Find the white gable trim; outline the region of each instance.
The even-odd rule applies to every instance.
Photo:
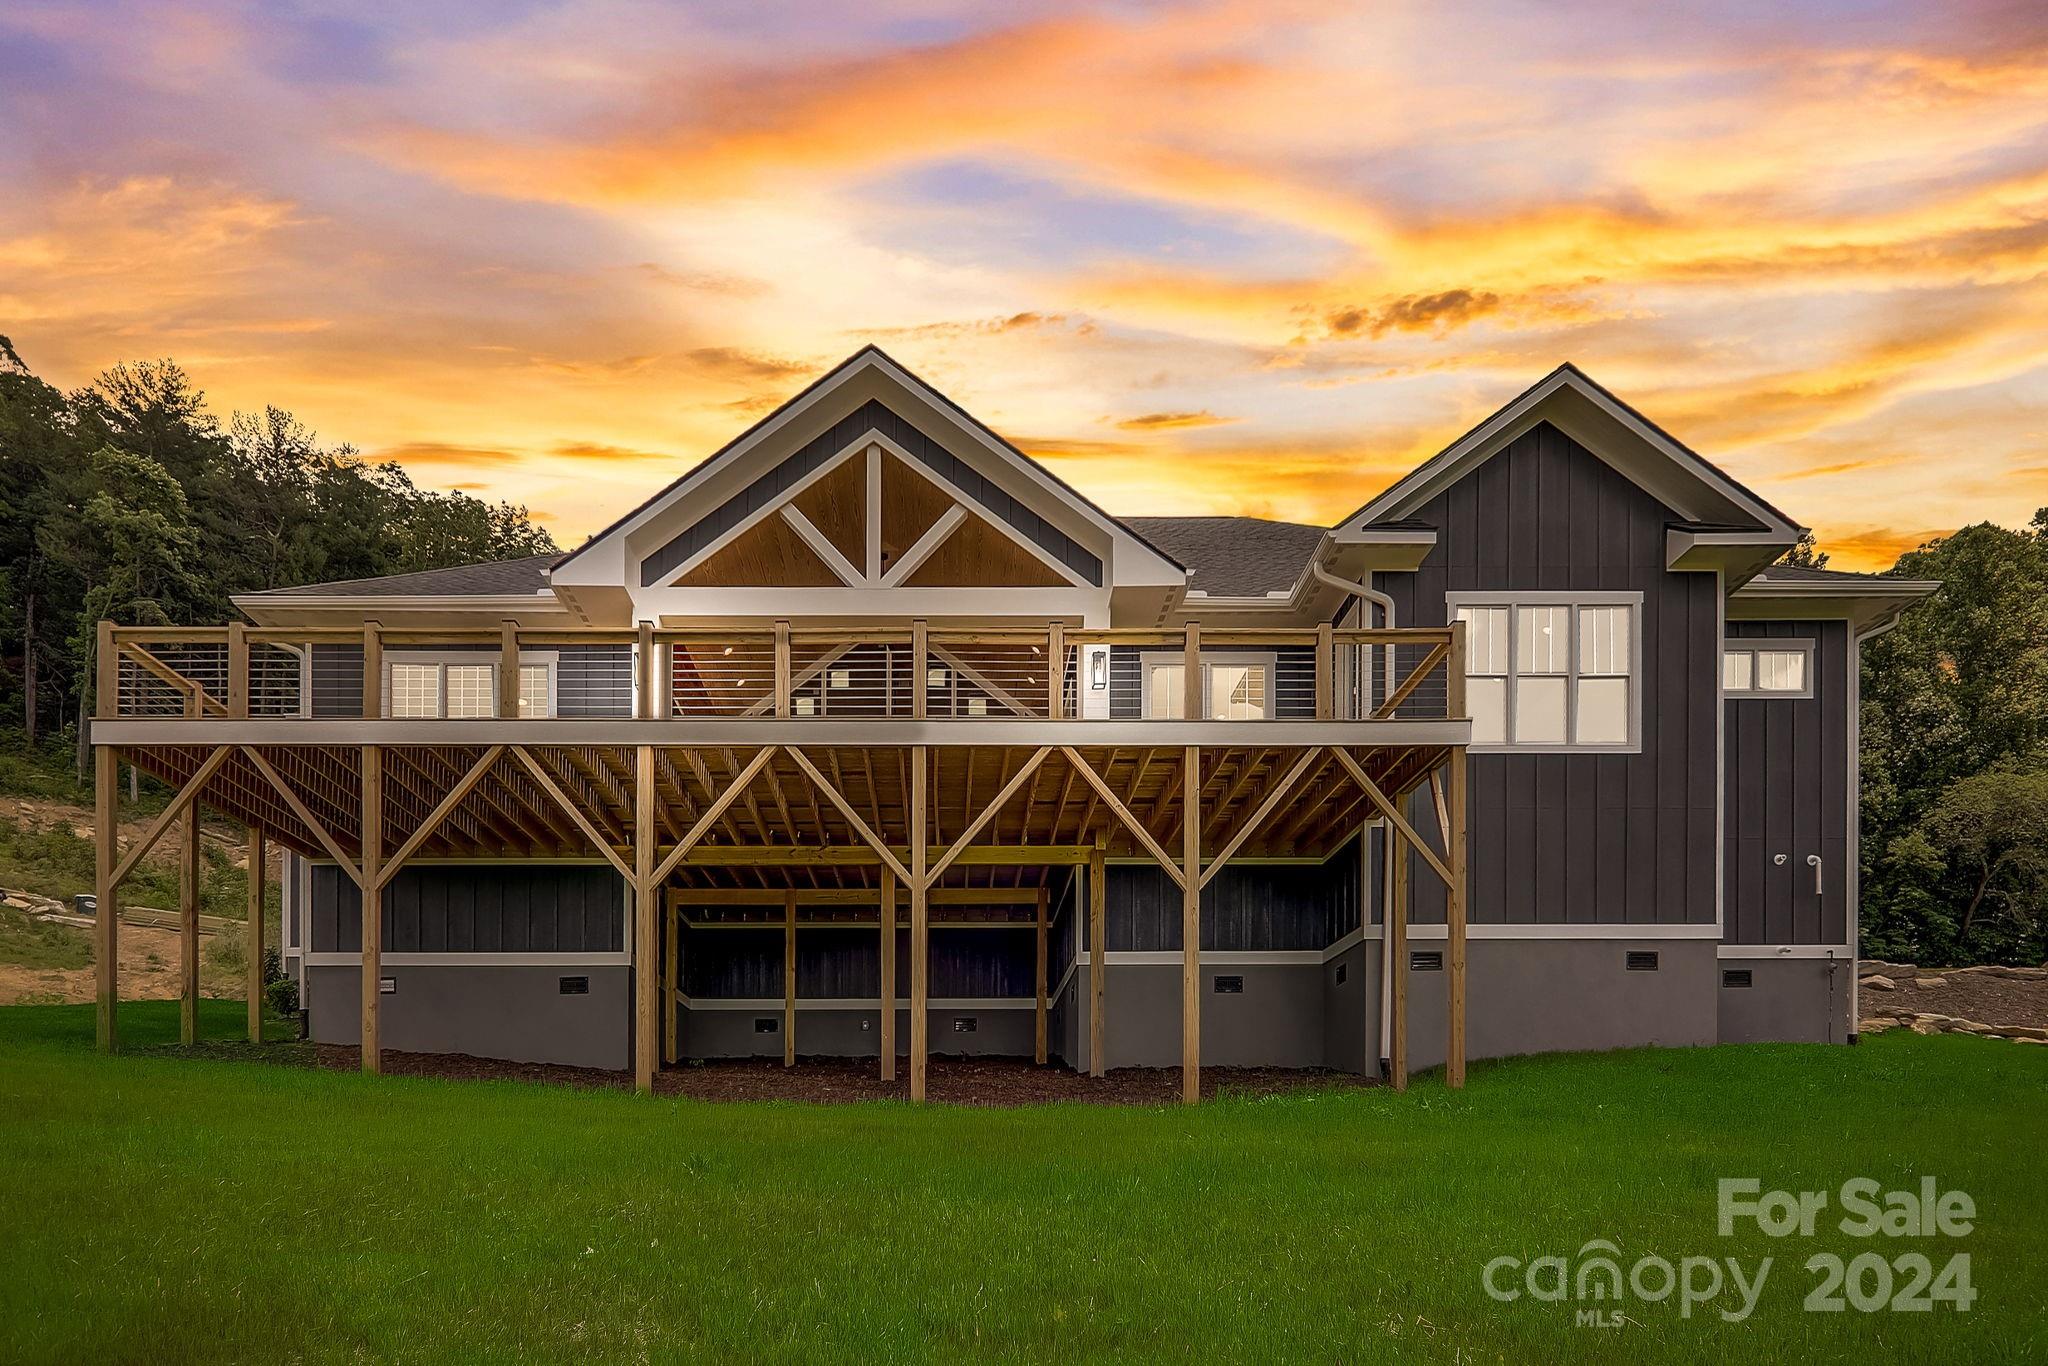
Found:
[[[1082,530],[1081,542],[1104,562],[1104,591],[1116,587],[1178,588],[1185,583],[1185,571],[1063,484],[1034,461],[995,437],[954,403],[875,348],[866,347],[753,428],[555,565],[553,580],[562,588],[621,589],[638,596],[635,541],[676,511],[679,504],[729,483],[729,471],[779,440],[810,411],[865,385],[900,391],[914,412],[893,404],[902,415],[947,444],[954,454],[986,466],[990,473],[1013,485],[1012,493],[1056,525],[1070,519],[1069,535]],[[871,527],[866,578],[871,582],[879,576],[878,529]],[[989,516],[990,525],[1013,532],[1001,519]],[[928,414],[942,425],[936,429],[923,419]],[[1073,577],[1064,565],[1055,565],[1065,577]],[[888,393],[873,394],[888,404]]]
[[[1800,530],[1774,509],[1622,404],[1575,369],[1567,366],[1554,371],[1442,452],[1404,477],[1345,521],[1334,534],[1338,543],[1357,543],[1376,539],[1370,524],[1409,516],[1539,422],[1551,420],[1652,496],[1687,517],[1702,521],[1726,521],[1737,515],[1758,522],[1766,538],[1792,541]]]

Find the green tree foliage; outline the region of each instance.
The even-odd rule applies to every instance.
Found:
[[[1943,580],[1943,591],[1904,615],[1895,629],[1865,644],[1862,723],[1862,922],[1865,953],[1932,964],[2004,961],[2039,963],[2048,955],[2048,919],[2042,915],[2044,851],[2022,846],[2048,844],[2043,802],[2048,800],[2048,508],[2022,530],[1975,524],[1902,556],[1892,573],[1903,578]]]
[[[418,489],[397,465],[369,463],[348,445],[328,447],[283,408],[234,415],[224,429],[183,370],[169,359],[118,365],[68,396],[35,376],[5,337],[0,337],[0,703],[30,743],[75,718],[89,691],[96,622],[218,624],[231,618],[233,594],[309,582],[374,576],[553,552],[557,547],[522,507]]]

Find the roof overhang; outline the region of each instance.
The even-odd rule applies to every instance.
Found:
[[[510,620],[522,626],[541,627],[568,625],[577,618],[553,593],[504,595],[395,595],[381,596],[254,593],[235,596],[230,600],[258,627],[286,626],[357,625],[366,621],[422,627],[474,627],[481,617],[491,621]]]
[[[1676,520],[1720,528],[1666,545],[1671,569],[1708,569],[1765,565],[1795,543],[1802,529],[1778,510],[1688,448],[1570,364],[1561,366],[1342,522],[1333,535],[1338,545],[1371,544],[1387,530],[1376,525],[1410,518],[1441,493],[1536,425],[1548,422],[1578,442],[1677,515]]]
[[[1885,627],[1907,610],[1940,590],[1940,581],[1877,578],[1869,579],[1771,581],[1756,578],[1729,593],[1725,612],[1728,620],[1845,620],[1858,636]]]

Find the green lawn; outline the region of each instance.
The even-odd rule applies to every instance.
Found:
[[[1299,1359],[2016,1361],[2048,1354],[2048,1049],[1956,1037],[1882,1036],[1857,1047],[1749,1047],[1544,1058],[1478,1067],[1461,1095],[1426,1077],[1410,1093],[1330,1093],[1179,1109],[722,1106],[522,1085],[373,1079],[176,1052],[174,1002],[124,1007],[125,1056],[93,1055],[89,1008],[0,1009],[0,1360],[453,1359],[1002,1357]],[[1715,1179],[1754,1176],[1770,1187],[1834,1190],[1854,1175],[1912,1188],[1924,1174],[1976,1198],[1976,1231],[1918,1251],[1971,1254],[1976,1303],[1968,1313],[1802,1313],[1812,1253],[1872,1250],[1835,1230],[1832,1205],[1813,1239],[1716,1236]],[[1667,1303],[1628,1303],[1624,1328],[1574,1327],[1572,1304],[1489,1300],[1480,1273],[1493,1256],[1571,1256],[1596,1237],[1619,1244],[1625,1265],[1648,1253],[1776,1259],[1753,1318],[1735,1325]],[[240,1005],[209,1002],[203,1027],[221,1039],[240,1029]],[[1914,1246],[1877,1239],[1889,1257]]]

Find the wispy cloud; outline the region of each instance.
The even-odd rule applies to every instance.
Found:
[[[34,365],[70,384],[121,358],[176,354],[223,407],[283,402],[323,429],[418,471],[546,507],[568,536],[602,524],[866,340],[876,340],[1099,500],[1127,511],[1249,510],[1308,520],[1338,516],[1559,361],[1571,358],[1816,528],[1844,564],[1876,564],[1933,527],[2032,514],[2048,405],[2048,17],[1991,0],[1939,7],[1682,8],[1578,0],[1564,11],[1497,0],[1362,7],[1335,0],[1193,0],[1129,7],[662,7],[579,0],[543,7],[322,18],[210,0],[164,8],[41,1],[0,15],[0,322]]]

